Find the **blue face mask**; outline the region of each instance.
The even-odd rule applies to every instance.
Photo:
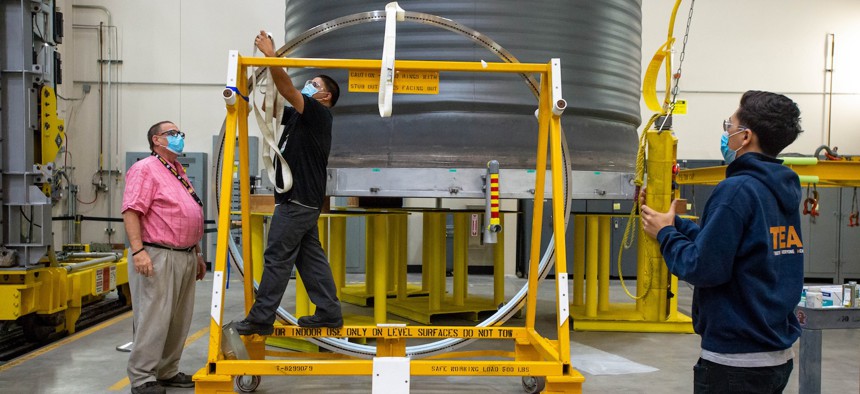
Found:
[[[729,135],[727,131],[723,131],[721,138],[721,152],[724,159],[727,165],[735,160],[737,151],[741,149],[741,146],[736,150],[730,149],[728,145],[728,141],[730,137],[735,135],[744,131],[745,130],[741,130]]]
[[[313,98],[313,95],[319,92],[319,90],[312,85],[314,84],[309,83],[304,86],[304,87],[301,92],[304,95],[308,97]]]
[[[176,154],[182,154],[184,147],[184,137],[177,135],[167,136],[168,144],[166,148],[167,149]]]

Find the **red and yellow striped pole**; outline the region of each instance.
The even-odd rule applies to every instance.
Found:
[[[490,160],[487,165],[486,209],[484,223],[484,243],[497,243],[497,234],[502,230],[500,216],[499,167],[499,163],[495,160]]]

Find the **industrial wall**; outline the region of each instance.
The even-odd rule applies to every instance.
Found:
[[[95,216],[119,216],[123,176],[103,171],[99,174],[99,144],[102,150],[101,169],[124,171],[126,151],[148,151],[145,133],[150,124],[167,119],[174,120],[187,135],[186,151],[212,153],[212,135],[219,131],[226,111],[219,95],[226,77],[226,54],[232,48],[250,55],[254,35],[261,27],[272,32],[279,46],[283,41],[284,0],[257,0],[250,2],[211,0],[95,1],[58,1],[65,14],[66,38],[61,47],[64,63],[64,83],[57,91],[70,101],[61,101],[61,115],[67,122],[69,153],[58,158],[58,164],[75,167],[73,182],[80,186],[78,213]],[[860,142],[854,129],[860,124],[860,75],[853,71],[860,69],[860,3],[853,0],[804,1],[794,0],[725,1],[697,1],[682,74],[680,98],[688,100],[688,114],[676,117],[675,126],[679,139],[679,157],[690,159],[719,159],[720,122],[735,110],[741,93],[748,89],[771,90],[787,94],[801,105],[805,134],[787,150],[810,154],[820,144],[828,141],[845,153],[860,153]],[[665,37],[672,0],[643,0],[643,69]],[[113,224],[116,234],[108,235],[105,223],[89,222],[83,224],[83,242],[125,242],[121,225]],[[832,73],[825,72],[825,41],[827,32],[836,34]],[[676,50],[680,51],[690,1],[683,1],[678,17]],[[99,59],[112,62],[113,67],[104,67],[101,78],[103,115],[99,122]],[[105,31],[99,56],[98,23],[116,26]],[[55,227],[56,242],[64,242],[64,226]],[[97,9],[74,7],[87,4],[107,7],[111,15]],[[386,1],[368,2],[368,9],[383,9]],[[109,192],[97,192],[93,182],[107,184]],[[62,203],[55,207],[55,215],[65,214],[67,208]],[[642,115],[646,120],[650,112],[642,105]],[[832,105],[828,93],[832,74]]]
[[[226,113],[220,94],[225,84],[228,49],[237,49],[249,55],[253,48],[253,37],[263,28],[277,33],[283,30],[284,0],[254,0],[252,8],[244,2],[226,1],[182,1],[166,0],[144,1],[57,1],[65,13],[66,38],[61,48],[64,61],[65,83],[58,88],[63,97],[79,100],[61,102],[61,116],[66,119],[70,156],[58,158],[59,166],[66,160],[75,167],[74,182],[80,186],[78,213],[92,216],[120,216],[123,176],[102,176],[110,191],[96,195],[96,188],[90,184],[98,181],[98,143],[101,133],[104,146],[103,167],[125,171],[125,156],[128,151],[149,151],[146,134],[150,125],[162,120],[172,120],[187,134],[185,151],[212,153],[212,136],[219,132]],[[105,230],[109,225],[99,222],[83,222],[83,242],[126,242],[121,223],[110,226],[118,232],[111,237]],[[102,70],[103,110],[100,134],[98,83],[100,58],[122,61]],[[99,22],[116,26],[105,31],[100,56],[98,28]],[[77,7],[84,4],[102,6],[109,10],[109,17],[103,10]],[[66,240],[57,233],[66,229],[58,223],[55,227],[55,239]],[[66,207],[62,203],[55,208],[55,215],[66,213]],[[89,94],[83,94],[86,85],[91,87]],[[206,216],[214,215],[213,209]]]
[[[719,148],[722,120],[728,118],[738,106],[740,95],[747,90],[767,90],[786,94],[799,104],[802,114],[802,125],[805,131],[786,151],[812,155],[817,146],[828,142],[828,118],[830,122],[829,144],[845,154],[860,154],[860,139],[857,134],[860,118],[860,67],[860,2],[848,0],[807,1],[793,0],[726,0],[722,1],[696,1],[691,30],[682,73],[680,97],[688,101],[688,114],[675,118],[675,128],[679,139],[678,156],[685,159],[721,159]],[[672,0],[648,0],[643,2],[643,72],[654,53],[665,41]],[[675,65],[681,48],[690,1],[684,0],[679,11],[675,32],[677,39]],[[825,72],[825,45],[828,32],[836,35],[832,74]],[[642,104],[642,117],[647,120],[651,112]],[[833,79],[831,108],[829,96],[831,74]]]

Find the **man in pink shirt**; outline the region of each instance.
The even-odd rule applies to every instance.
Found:
[[[152,155],[131,166],[127,173],[122,212],[133,263],[128,265],[134,315],[134,346],[129,358],[127,370],[133,394],[165,393],[165,387],[195,387],[191,377],[179,371],[179,361],[190,326],[195,296],[195,281],[204,278],[206,267],[199,245],[203,235],[203,215],[202,202],[188,180],[184,169],[177,159],[184,147],[184,135],[173,122],[163,121],[152,126],[147,135]]]

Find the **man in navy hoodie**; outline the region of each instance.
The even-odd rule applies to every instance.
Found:
[[[801,329],[793,311],[799,301],[803,282],[803,245],[801,240],[799,207],[801,192],[798,176],[775,157],[801,133],[798,105],[785,96],[768,92],[748,91],[742,96],[738,110],[724,123],[721,150],[727,164],[726,179],[718,184],[707,202],[699,225],[675,215],[674,208],[663,214],[643,205],[641,215],[644,232],[657,239],[668,268],[674,275],[695,286],[692,305],[692,315],[695,331],[702,337],[700,358],[694,368],[694,393],[782,393],[793,368],[792,344],[800,337]]]

